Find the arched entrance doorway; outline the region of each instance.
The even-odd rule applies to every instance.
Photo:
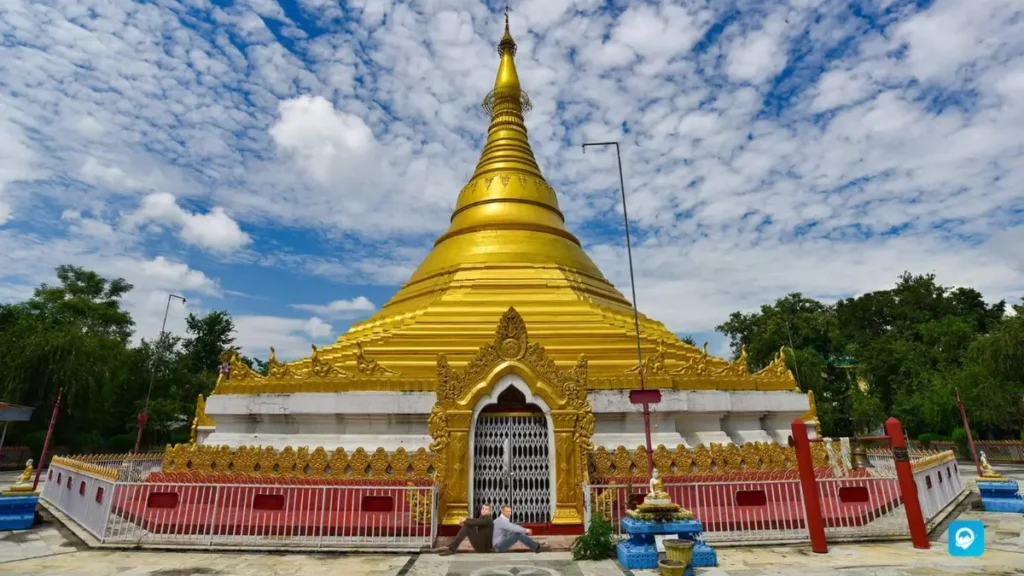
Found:
[[[473,444],[471,452],[473,477],[470,484],[473,511],[478,511],[482,505],[489,504],[497,511],[504,503],[512,506],[514,522],[522,524],[548,524],[551,520],[553,505],[552,457],[553,449],[549,415],[533,398],[528,398],[529,389],[518,377],[510,375],[503,378],[494,391],[497,395],[482,399],[478,408],[473,427]]]

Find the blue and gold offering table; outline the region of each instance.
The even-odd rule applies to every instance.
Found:
[[[717,554],[712,548],[699,540],[704,528],[701,521],[693,517],[692,513],[671,502],[669,495],[662,488],[662,483],[655,468],[650,481],[650,490],[643,503],[634,510],[627,511],[628,517],[621,519],[621,528],[630,538],[619,543],[616,549],[618,561],[625,569],[658,569],[658,553],[655,537],[660,535],[673,536],[683,540],[689,540],[694,542],[692,561],[685,571],[688,576],[693,576],[693,567],[712,567],[717,565]]]
[[[15,530],[25,530],[31,527],[34,523],[39,494],[32,490],[33,461],[29,459],[25,469],[12,486],[0,492],[0,531]]]
[[[986,454],[982,451],[980,455],[980,465],[982,469],[982,476],[978,478],[976,483],[980,493],[983,507],[985,511],[1001,512],[1024,513],[1024,500],[1018,492],[1019,488],[1018,483],[1014,480],[1006,478],[994,471],[987,460]]]

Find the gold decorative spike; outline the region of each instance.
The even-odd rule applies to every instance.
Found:
[[[748,376],[749,374],[748,357],[745,345],[741,345],[741,352],[738,358],[725,367],[715,372],[714,375]],[[706,353],[706,346],[705,348],[705,355]]]
[[[809,405],[809,409],[799,418],[803,421],[809,423],[813,423],[817,436],[821,437],[820,423],[817,412],[814,392],[811,390],[807,390],[807,396]]]
[[[293,370],[286,364],[282,363],[277,360],[275,348],[271,345],[270,349],[270,353],[267,364],[268,364],[267,377],[278,379],[287,379],[298,378],[301,376]]]
[[[368,360],[360,343],[356,343],[357,351],[356,357],[357,361],[357,369],[359,373],[371,376],[397,376],[399,373],[384,367],[375,360]]]
[[[708,359],[709,357],[707,353],[708,342],[706,341],[703,346],[702,351],[699,356],[695,359],[673,371],[672,374],[689,375],[706,375],[709,369],[708,364]]]
[[[199,393],[197,400],[195,414],[191,429],[191,443],[195,443],[197,441],[198,429],[200,427],[216,427],[216,422],[205,413],[205,399],[203,395]]]
[[[645,359],[642,365],[638,364],[625,371],[626,374],[660,374],[665,372],[665,344],[664,340],[659,340],[657,352],[654,356],[649,357]]]
[[[319,350],[315,344],[312,344],[312,354],[310,358],[310,373],[314,376],[319,378],[340,377],[348,377],[349,375],[339,370],[331,363],[320,356]]]

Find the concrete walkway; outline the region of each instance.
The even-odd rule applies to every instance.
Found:
[[[613,561],[574,563],[566,552],[493,554],[486,556],[463,554],[445,558],[434,554],[412,555],[332,555],[91,550],[81,544],[62,527],[49,524],[27,531],[0,534],[0,574],[17,574],[25,576],[77,575],[84,576],[339,576],[620,576],[626,573]],[[698,569],[697,576],[903,576],[1024,574],[1024,516],[969,511],[960,518],[980,519],[986,524],[987,550],[981,558],[955,558],[948,555],[944,538],[937,538],[930,550],[917,551],[907,542],[833,546],[826,555],[813,554],[808,547],[724,548],[719,551],[720,568]],[[655,571],[636,571],[637,576],[654,575]]]
[[[614,560],[574,563],[567,552],[494,554],[485,556],[467,554],[445,557],[432,554],[416,555],[312,554],[126,551],[89,549],[62,526],[47,523],[28,531],[0,533],[0,573],[28,576],[279,576],[620,576],[627,573]],[[986,525],[987,550],[981,558],[954,558],[947,553],[946,534],[936,534],[932,549],[918,552],[907,542],[831,546],[828,555],[813,554],[808,547],[719,548],[720,567],[697,570],[697,576],[875,576],[988,575],[1024,574],[1024,516],[970,511],[961,514],[960,519],[979,519]],[[1020,478],[1024,475],[1024,467],[997,467],[1002,473]],[[636,571],[637,576],[652,576],[655,571]]]

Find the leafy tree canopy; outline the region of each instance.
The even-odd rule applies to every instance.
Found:
[[[183,338],[165,333],[152,340],[143,339],[133,346],[134,320],[120,304],[133,287],[123,279],[108,279],[77,266],[61,266],[56,269],[57,285],[41,284],[28,301],[0,306],[0,355],[8,360],[0,364],[0,390],[3,400],[37,407],[31,422],[12,426],[6,441],[40,444],[58,391],[63,392],[56,441],[75,449],[120,449],[134,444],[138,413],[145,409],[149,416],[145,440],[153,444],[187,439],[198,393],[209,394],[215,383],[219,355],[233,345],[234,324],[228,312],[214,310],[202,316],[191,313],[187,319],[187,335]]]

